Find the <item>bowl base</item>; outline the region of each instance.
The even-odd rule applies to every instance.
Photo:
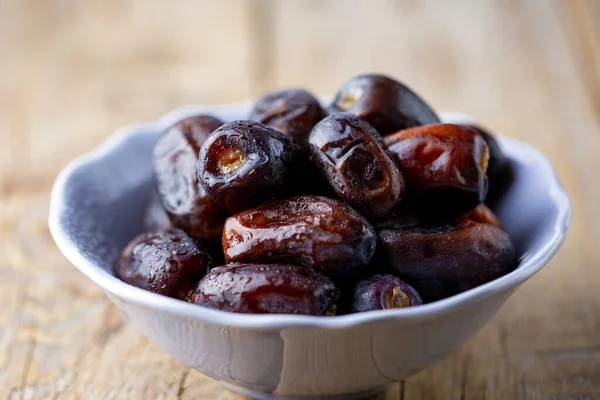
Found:
[[[294,396],[280,395],[256,391],[221,381],[220,384],[225,388],[249,398],[249,399],[264,400],[364,400],[371,399],[387,390],[391,385],[381,387],[357,393],[336,395],[314,396]]]

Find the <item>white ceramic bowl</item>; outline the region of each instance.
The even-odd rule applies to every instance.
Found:
[[[207,111],[225,120],[242,119],[248,114],[249,102],[225,107],[185,107],[174,111],[152,123],[126,127],[118,131],[94,151],[73,161],[58,176],[52,192],[49,223],[52,234],[61,251],[84,274],[104,289],[107,295],[144,334],[181,361],[216,379],[229,388],[260,398],[285,398],[332,396],[348,399],[378,390],[418,372],[445,356],[462,344],[492,318],[515,289],[545,265],[561,245],[570,220],[570,202],[547,159],[531,146],[515,140],[500,137],[500,143],[515,172],[514,182],[496,210],[515,243],[521,258],[518,268],[506,276],[458,295],[427,305],[405,309],[378,311],[333,317],[234,314],[205,308],[151,293],[126,284],[113,276],[112,265],[118,253],[142,228],[142,218],[150,196],[152,184],[151,156],[154,143],[160,134],[177,120]],[[447,112],[442,118],[450,123],[471,121],[467,116]]]

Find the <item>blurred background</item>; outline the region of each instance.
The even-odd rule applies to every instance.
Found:
[[[438,110],[458,110],[472,115],[485,126],[535,145],[552,160],[573,201],[576,210],[567,243],[546,269],[524,286],[489,325],[453,356],[395,388],[386,398],[467,399],[494,398],[573,399],[600,393],[600,206],[600,186],[596,172],[600,137],[600,0],[461,1],[457,0],[284,0],[122,0],[0,0],[0,398],[177,398],[236,399],[216,383],[180,365],[129,327],[99,290],[73,269],[56,249],[46,227],[49,192],[55,176],[68,161],[96,146],[121,125],[153,119],[176,107],[187,104],[226,103],[249,99],[275,88],[302,86],[317,94],[330,95],[348,78],[363,72],[382,72],[406,83]]]

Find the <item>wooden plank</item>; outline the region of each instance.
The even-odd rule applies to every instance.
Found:
[[[594,110],[596,116],[600,116],[600,26],[598,22],[600,19],[600,3],[593,0],[576,0],[572,1],[562,1],[557,4],[557,11],[564,21],[571,47],[573,56],[579,68],[584,89],[589,94]]]
[[[578,130],[586,128],[588,124],[595,124],[597,133],[600,129],[600,27],[597,22],[600,18],[600,3],[593,0],[561,1],[555,6],[557,17],[561,20],[570,52],[572,61],[578,70],[579,81],[574,84],[582,101],[580,108],[581,117],[574,120],[575,124],[570,128],[574,133],[574,145],[578,154],[573,160],[577,165],[584,179],[590,175],[590,166],[596,161],[596,150],[600,144],[600,138],[597,134],[588,136],[584,141]],[[594,221],[600,221],[600,210],[595,206],[600,195],[600,187],[592,177],[584,186],[585,204],[587,211],[591,214]],[[600,245],[600,227],[597,222],[594,226],[594,237],[596,246]]]
[[[252,86],[252,70],[246,67],[253,63],[249,34],[248,0],[232,0],[225,3],[202,0],[196,2],[159,0],[149,3],[143,0],[70,2],[9,0],[0,2],[0,73],[0,128],[8,128],[9,135],[2,135],[0,170],[4,186],[14,186],[25,179],[44,179],[48,184],[64,164],[85,150],[91,149],[114,130],[123,125],[155,118],[177,106],[192,103],[219,103],[246,99]]]

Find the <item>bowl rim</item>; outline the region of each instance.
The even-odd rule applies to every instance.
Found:
[[[66,210],[64,199],[70,177],[80,168],[90,163],[99,161],[119,148],[129,136],[146,135],[146,131],[161,132],[183,118],[204,112],[216,113],[250,105],[248,101],[226,105],[212,106],[182,106],[149,123],[128,125],[117,130],[94,149],[76,158],[63,168],[56,179],[52,189],[49,214],[49,229],[60,251],[80,271],[105,291],[117,298],[164,313],[188,319],[229,326],[251,329],[278,329],[302,327],[337,329],[373,323],[391,319],[398,320],[426,320],[453,309],[465,306],[469,303],[487,298],[519,285],[539,271],[555,254],[563,242],[571,219],[572,209],[569,198],[550,163],[542,153],[532,146],[518,140],[496,135],[502,147],[517,147],[535,159],[552,179],[549,195],[558,207],[559,211],[551,237],[543,248],[518,265],[516,269],[506,275],[477,287],[445,299],[416,307],[387,310],[378,310],[333,317],[297,315],[240,314],[206,308],[149,292],[125,283],[85,258],[77,249],[75,244],[62,229],[60,222]],[[475,122],[469,115],[454,112],[441,113],[444,122]]]

